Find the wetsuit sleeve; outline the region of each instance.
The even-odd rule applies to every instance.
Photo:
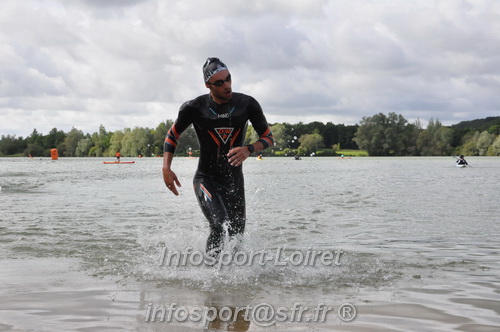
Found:
[[[256,100],[252,98],[251,104],[250,117],[250,121],[253,127],[257,133],[259,137],[258,142],[262,143],[265,149],[271,146],[273,146],[274,142],[273,136],[271,130],[263,113],[263,111],[260,105]]]
[[[165,140],[164,147],[164,152],[170,152],[174,153],[176,149],[178,141],[181,135],[189,126],[192,122],[192,118],[189,114],[189,108],[188,103],[184,103],[181,107],[179,111],[178,118],[172,126],[167,133]]]

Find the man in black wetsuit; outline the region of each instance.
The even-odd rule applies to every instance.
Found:
[[[467,165],[468,167],[468,164],[466,160],[464,159],[464,155],[460,155],[456,162],[459,165]]]
[[[205,85],[211,92],[198,97],[183,104],[180,108],[177,120],[168,132],[165,141],[162,173],[165,184],[172,193],[178,195],[177,186],[181,185],[171,166],[177,142],[183,131],[193,124],[200,146],[200,156],[197,170],[193,180],[195,193],[199,204],[210,225],[210,234],[207,241],[206,250],[208,255],[217,257],[222,249],[224,242],[226,225],[228,234],[231,238],[239,234],[243,234],[246,220],[244,184],[242,164],[251,154],[259,152],[273,145],[273,137],[261,107],[253,97],[239,93],[233,93],[231,87],[231,75],[226,65],[217,58],[208,58],[203,67]],[[247,122],[249,119],[260,138],[252,144],[243,146],[246,135]]]

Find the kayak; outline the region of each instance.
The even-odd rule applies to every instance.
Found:
[[[463,168],[467,166],[466,164],[456,164],[455,166],[459,168]]]
[[[136,162],[134,161],[125,161],[121,162],[115,161],[104,161],[103,164],[132,164]]]

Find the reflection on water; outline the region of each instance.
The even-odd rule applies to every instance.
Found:
[[[247,307],[248,304],[242,306],[242,298],[235,299],[234,298],[225,298],[221,295],[210,295],[205,302],[205,307],[214,309],[209,316],[210,317],[210,321],[207,327],[207,330],[235,331],[240,332],[248,331],[251,323],[250,319],[245,311],[240,309]]]
[[[320,301],[335,306],[348,299],[363,308],[355,323],[362,325],[370,318],[380,329],[393,328],[384,317],[391,316],[392,306],[379,303],[406,303],[409,309],[402,317],[418,305],[423,308],[411,322],[397,322],[397,326],[415,327],[422,323],[429,328],[450,328],[449,317],[462,316],[464,305],[473,313],[464,321],[456,320],[453,327],[471,331],[472,326],[486,328],[499,324],[497,311],[499,288],[498,238],[500,229],[496,216],[500,214],[497,185],[500,179],[500,158],[472,158],[475,168],[456,169],[452,158],[305,158],[300,162],[284,158],[268,158],[264,161],[249,160],[245,166],[248,222],[242,250],[248,253],[267,250],[289,256],[298,251],[344,251],[339,265],[329,266],[315,263],[311,266],[266,264],[232,265],[216,269],[205,266],[161,266],[159,244],[182,253],[187,247],[203,252],[208,231],[208,227],[194,197],[191,184],[197,161],[181,158],[175,160],[176,171],[183,185],[179,198],[167,193],[161,179],[161,159],[141,159],[130,165],[103,165],[99,158],[61,158],[57,161],[0,157],[0,252],[2,259],[20,261],[70,259],[78,265],[77,272],[98,280],[114,280],[117,286],[140,294],[133,302],[138,313],[135,323],[147,330],[155,330],[156,324],[143,325],[148,303],[178,303],[185,306],[228,308],[266,303],[290,306],[297,300],[313,306]],[[233,324],[215,319],[207,329],[243,331],[259,328],[238,319]],[[16,269],[6,270],[7,285],[16,290]],[[200,330],[199,325],[179,324],[171,327],[183,331]],[[318,331],[330,325],[316,325]]]

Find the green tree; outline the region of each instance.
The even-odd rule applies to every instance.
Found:
[[[422,131],[422,126],[420,122],[421,121],[417,119],[414,123],[410,124],[407,125],[405,130],[407,138],[407,155],[415,156],[420,154],[417,144],[417,140],[419,135]]]
[[[353,139],[359,127],[359,125],[349,125],[347,126],[343,124],[338,124],[337,127],[338,134],[338,138],[337,140],[332,142],[332,144],[336,144],[340,145],[343,149],[359,149],[358,145],[356,143]]]
[[[165,122],[161,122],[156,128],[154,131],[153,136],[153,153],[157,156],[163,154],[165,138],[169,129],[170,129],[174,122],[171,120],[166,120]]]
[[[117,152],[121,152],[122,148],[121,142],[122,142],[124,135],[123,131],[119,130],[118,130],[114,132],[113,132],[110,139],[110,144],[108,156],[114,157],[115,156]]]
[[[490,156],[500,156],[500,135],[497,135],[494,141],[488,149],[488,151],[487,155]]]
[[[305,151],[306,154],[309,154],[318,150],[324,147],[324,141],[322,136],[316,131],[315,133],[302,135],[299,139],[300,144],[299,151]]]
[[[84,138],[79,140],[76,147],[75,152],[75,156],[78,157],[85,157],[90,156],[90,150],[93,146],[92,140],[88,135]]]
[[[42,146],[43,144],[43,135],[39,134],[37,130],[35,128],[32,133],[27,138],[27,144],[34,144]]]
[[[107,132],[106,133],[105,127],[101,124],[99,127],[99,131],[95,133],[93,133],[91,137],[93,145],[91,149],[89,151],[90,156],[102,157],[109,148],[110,144],[110,138],[112,134]]]
[[[496,136],[494,134],[490,134],[488,131],[482,131],[477,139],[476,146],[479,156],[486,156],[491,145],[492,145],[495,140]]]
[[[123,132],[125,134],[124,135],[121,141],[121,155],[124,156],[136,156],[139,152],[140,148],[138,142],[135,140],[134,135],[131,128],[125,128]]]
[[[85,136],[82,131],[77,129],[73,127],[69,133],[66,136],[64,140],[64,144],[65,156],[71,157],[75,157],[76,155],[76,151],[79,141],[85,138]]]
[[[473,133],[471,132],[463,137],[464,143],[460,149],[461,153],[465,155],[478,156],[482,156],[491,155],[495,150],[491,146],[495,143],[496,139],[496,135],[491,134],[486,130],[481,132],[477,131]]]
[[[45,152],[43,147],[41,145],[32,143],[28,143],[25,151],[25,155],[29,155],[34,157],[43,156],[48,156]]]
[[[460,150],[462,154],[467,155],[474,156],[478,156],[479,152],[477,148],[477,142],[479,138],[480,133],[477,131],[473,133],[471,132],[470,132],[464,136],[464,143],[461,148]]]
[[[49,150],[53,148],[56,148],[62,144],[63,144],[66,137],[66,134],[61,130],[57,130],[57,128],[52,128],[48,135],[44,136],[43,141],[43,147]],[[59,151],[61,155],[64,154],[64,151]]]
[[[294,125],[287,123],[282,123],[284,130],[282,137],[283,139],[282,143],[282,147],[285,149],[297,149],[300,144],[298,141],[298,137],[295,130]],[[274,136],[274,131],[273,134]]]
[[[308,153],[307,149],[305,147],[301,146],[300,145],[297,149],[297,154],[300,155],[307,155]]]
[[[414,131],[414,125],[408,125],[407,120],[401,115],[391,113],[387,116],[382,113],[369,117],[363,117],[359,127],[356,132],[354,140],[361,149],[366,149],[370,155],[378,156],[391,155],[395,155],[399,156],[407,154],[411,145],[410,139],[411,135]]]
[[[440,156],[452,154],[453,148],[451,145],[453,138],[453,132],[449,127],[444,127],[439,120],[434,121],[432,117],[426,129],[421,131],[417,139],[417,147],[421,154],[425,156]]]
[[[150,145],[152,144],[153,140],[150,130],[147,128],[136,127],[132,129],[127,128],[125,129],[124,136],[121,142],[121,151],[122,155],[127,156],[133,156],[144,155],[142,156],[148,155],[151,148]]]
[[[287,130],[287,128],[282,124],[278,123],[271,126],[271,129],[273,136],[275,148],[281,149],[286,148],[287,144],[291,137],[290,136],[286,134]]]
[[[25,155],[30,155],[34,157],[37,156],[46,156],[44,153],[43,139],[43,135],[39,134],[37,130],[33,128],[32,134],[27,137],[26,142],[27,146],[25,151],[24,152]]]
[[[305,125],[306,131],[306,132],[310,134],[313,133],[317,133],[323,137],[325,132],[326,127],[324,123],[322,122],[317,121],[313,121]]]
[[[290,136],[293,138],[290,142],[290,147],[294,149],[297,149],[301,144],[298,139],[303,135],[312,133],[308,131],[307,125],[302,122],[299,122],[299,123],[292,125]]]
[[[325,146],[330,147],[334,145],[339,145],[340,143],[339,137],[340,135],[339,131],[338,126],[337,126],[331,122],[327,122],[325,126],[325,129],[323,134],[324,142]]]
[[[258,140],[258,136],[252,125],[248,125],[245,138],[244,144],[246,145],[251,144]]]
[[[488,128],[488,132],[495,135],[500,135],[500,124],[494,124],[496,125],[492,125]]]
[[[182,134],[178,141],[176,152],[184,153],[188,152],[190,148],[193,150],[199,150],[199,145],[196,133],[192,125],[190,125]]]
[[[0,140],[0,156],[5,155],[12,155],[16,154],[21,153],[26,150],[27,146],[26,141],[21,137],[17,137],[14,135],[2,135],[1,139]]]
[[[354,140],[361,149],[367,150],[370,155],[383,155],[384,153],[383,147],[384,133],[384,128],[386,116],[381,113],[370,117],[363,117],[360,123],[360,126],[357,131]]]

